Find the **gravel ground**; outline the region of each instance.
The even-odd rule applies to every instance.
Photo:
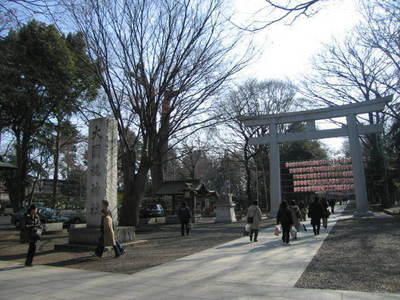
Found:
[[[400,216],[390,217],[382,213],[376,213],[376,217],[371,217],[359,219],[348,219],[339,221],[333,229],[301,277],[295,285],[301,288],[314,288],[347,290],[371,292],[400,292]],[[352,215],[351,211],[345,212]]]
[[[126,247],[127,253],[116,260],[113,256],[113,251],[105,252],[101,260],[96,257],[92,257],[93,252],[83,251],[54,251],[54,245],[67,243],[67,233],[55,236],[44,236],[38,247],[38,252],[34,259],[34,264],[44,264],[90,270],[130,274],[192,254],[227,242],[241,237],[244,223],[234,223],[230,224],[214,223],[205,223],[201,224],[196,224],[193,230],[189,236],[185,237],[180,237],[180,225],[167,225],[149,226],[147,232],[143,233],[137,233],[137,240],[146,240],[147,242]],[[24,261],[27,249],[27,244],[19,244],[17,233],[11,226],[0,225],[0,260],[14,260],[22,262]],[[262,227],[272,226],[275,222],[271,219],[267,219],[262,221]]]

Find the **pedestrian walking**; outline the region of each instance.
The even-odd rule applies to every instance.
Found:
[[[293,225],[292,213],[291,212],[286,201],[282,201],[277,216],[277,225],[281,224],[282,228],[282,240],[283,244],[289,244],[289,240],[290,230]]]
[[[253,236],[254,238],[254,242],[257,242],[258,234],[262,218],[261,210],[259,206],[258,205],[258,201],[253,201],[253,204],[248,208],[247,215],[247,223],[250,224],[250,236],[249,234],[250,241],[253,241]]]
[[[314,235],[318,235],[320,233],[320,229],[322,213],[323,208],[322,207],[319,201],[319,197],[315,197],[314,201],[310,204],[309,209],[309,216],[311,219],[311,224],[313,228]]]
[[[39,215],[37,213],[37,209],[35,205],[31,205],[28,210],[28,212],[24,215],[22,227],[21,228],[26,231],[26,234],[29,245],[28,251],[25,263],[25,266],[32,266],[33,259],[36,252],[36,244],[38,240],[40,240],[41,235],[42,231],[42,228]]]
[[[182,202],[177,214],[181,225],[181,235],[184,236],[186,231],[186,235],[190,235],[189,234],[190,229],[189,224],[191,217],[191,213],[189,207],[188,208],[185,202]]]
[[[301,200],[299,203],[299,206],[298,204],[301,214],[301,219],[302,221],[306,221],[306,217],[307,213],[306,210],[306,206],[304,202],[304,201]]]
[[[115,256],[116,258],[121,256],[121,248],[117,244],[113,227],[113,222],[110,209],[109,211],[109,201],[103,200],[101,204],[102,208],[101,210],[102,216],[100,230],[101,230],[101,234],[98,245],[95,251],[95,256],[102,257],[104,251],[106,246],[112,246],[114,250]]]
[[[330,213],[328,207],[328,201],[327,203],[326,199],[322,198],[320,201],[322,208],[322,215],[321,215],[323,223],[323,226],[326,230],[327,226],[327,221],[329,217]]]
[[[329,205],[331,209],[331,213],[334,214],[334,208],[336,203],[335,199],[330,199],[329,201]]]
[[[297,239],[297,232],[299,231],[300,227],[301,213],[300,209],[295,200],[291,200],[290,203],[290,205],[288,207],[290,210],[292,214],[293,226],[296,229],[294,230],[293,231],[292,238],[295,239]]]

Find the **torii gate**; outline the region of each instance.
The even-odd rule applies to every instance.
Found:
[[[305,111],[253,116],[244,118],[243,122],[246,127],[263,126],[269,126],[269,134],[264,136],[249,139],[249,143],[253,145],[262,144],[269,144],[270,150],[269,161],[270,159],[270,185],[271,215],[276,216],[281,200],[281,187],[280,164],[279,143],[313,139],[320,139],[336,137],[348,136],[349,140],[354,178],[354,184],[357,210],[355,214],[360,216],[370,214],[368,211],[368,201],[361,146],[359,136],[372,133],[384,132],[382,124],[370,125],[363,125],[357,124],[356,115],[372,112],[382,111],[387,103],[393,99],[393,95],[370,101],[366,101],[358,103],[353,103],[345,105]],[[316,130],[315,124],[315,120],[321,120],[334,118],[339,117],[346,117],[347,125],[337,129]],[[307,128],[306,132],[279,134],[277,130],[277,124],[283,124],[292,123],[295,122],[307,122]]]

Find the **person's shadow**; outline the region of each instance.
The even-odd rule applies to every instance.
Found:
[[[12,270],[21,269],[25,268],[25,266],[21,265],[17,266],[14,266],[10,267],[0,268],[0,272],[4,271],[8,271]]]

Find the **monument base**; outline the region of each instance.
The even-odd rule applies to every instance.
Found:
[[[101,234],[100,228],[92,228],[77,228],[69,230],[69,244],[95,245],[97,245]],[[136,240],[135,233],[135,228],[128,226],[120,226],[115,230],[116,238],[120,243],[126,243],[131,242]]]
[[[236,217],[234,210],[234,207],[228,206],[217,206],[216,209],[216,217],[215,222],[224,223],[230,223],[237,222]]]

